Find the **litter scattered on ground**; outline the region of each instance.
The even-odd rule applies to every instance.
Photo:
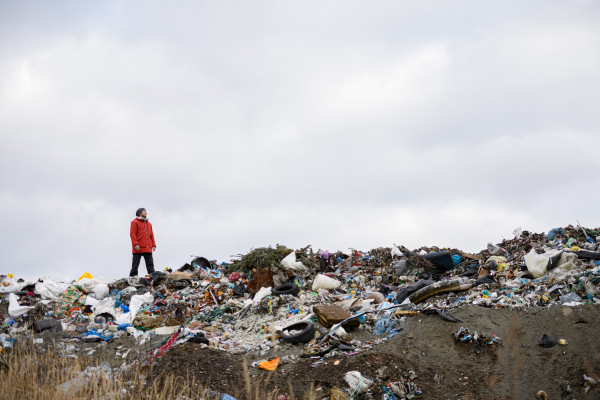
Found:
[[[600,230],[569,226],[540,234],[516,229],[513,238],[489,245],[477,254],[435,247],[424,247],[410,251],[403,246],[380,247],[369,251],[314,251],[310,246],[296,250],[280,246],[256,249],[227,263],[196,257],[174,272],[156,272],[143,277],[127,277],[111,282],[86,272],[76,281],[62,283],[43,276],[34,282],[7,275],[0,276],[0,314],[4,322],[0,338],[3,349],[9,349],[32,333],[63,332],[60,346],[69,357],[93,353],[97,348],[130,336],[137,345],[120,351],[122,359],[144,353],[136,362],[152,364],[174,348],[188,343],[235,355],[255,354],[264,357],[254,368],[275,371],[299,357],[313,359],[311,365],[317,369],[332,357],[349,357],[373,351],[374,347],[403,335],[403,325],[421,314],[434,314],[449,324],[457,324],[454,340],[459,344],[471,344],[477,348],[502,346],[502,340],[493,334],[468,331],[469,322],[453,317],[451,310],[461,307],[525,310],[538,307],[573,307],[600,303],[597,286],[600,281],[600,254],[596,243]],[[350,390],[345,396],[368,391],[375,382],[356,370],[344,375]],[[394,383],[380,389],[390,398],[415,396],[416,388]],[[567,344],[565,339],[556,340],[545,334],[538,344],[544,347]],[[360,341],[352,336],[356,329],[372,333],[374,339]],[[287,351],[294,346],[300,350],[296,356]],[[44,345],[43,339],[35,338],[34,345]],[[331,388],[332,396],[343,389]]]

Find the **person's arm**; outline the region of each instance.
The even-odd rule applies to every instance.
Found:
[[[130,229],[130,236],[132,241],[132,245],[135,249],[136,251],[139,250],[139,245],[137,241],[137,224],[134,222],[136,221],[132,221]]]
[[[153,252],[156,248],[156,244],[155,241],[152,226],[150,232],[151,233],[150,237],[151,237]]]

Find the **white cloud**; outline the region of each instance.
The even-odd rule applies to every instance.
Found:
[[[593,227],[598,218],[594,180],[600,146],[598,80],[600,30],[590,16],[599,13],[596,4],[552,4],[542,13],[532,13],[528,5],[472,6],[468,16],[461,7],[440,5],[434,14],[428,6],[386,2],[373,6],[345,2],[301,7],[294,5],[228,7],[222,4],[195,4],[165,13],[162,4],[149,2],[143,10],[112,3],[94,11],[83,8],[61,16],[63,24],[45,21],[45,15],[26,16],[11,9],[10,31],[0,23],[0,37],[16,36],[18,46],[5,39],[0,46],[0,236],[7,250],[0,255],[0,265],[32,278],[50,270],[73,277],[85,270],[111,278],[127,274],[130,262],[129,223],[137,207],[148,207],[160,245],[156,257],[158,267],[183,265],[192,253],[226,261],[232,253],[280,243],[294,248],[311,244],[316,248],[368,248],[395,243],[408,246],[437,245],[476,251],[518,227],[539,231],[580,220]]]

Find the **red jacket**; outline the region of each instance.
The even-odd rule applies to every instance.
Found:
[[[132,243],[132,253],[151,253],[153,247],[156,247],[151,222],[142,220],[136,217],[131,223],[130,234],[131,239]],[[135,245],[139,245],[140,249],[135,251]]]

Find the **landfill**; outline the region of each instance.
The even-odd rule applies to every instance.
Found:
[[[358,368],[340,374],[336,384],[324,384],[322,391],[332,398],[383,398],[394,399],[427,398],[427,390],[415,371],[402,365],[371,370],[369,374],[351,361],[380,357],[378,348],[407,336],[406,329],[410,324],[422,325],[421,319],[452,325],[452,334],[441,339],[470,354],[494,352],[506,345],[506,339],[492,330],[502,326],[494,320],[495,313],[526,313],[558,307],[564,309],[600,305],[600,257],[600,228],[583,228],[578,224],[534,234],[517,227],[512,238],[486,247],[478,253],[469,253],[456,249],[426,247],[410,250],[400,244],[363,251],[352,249],[341,251],[315,250],[310,246],[295,250],[282,246],[258,248],[225,263],[194,256],[190,262],[176,269],[167,268],[145,276],[126,277],[112,282],[84,270],[79,280],[60,282],[45,276],[35,281],[27,281],[10,274],[0,276],[0,313],[3,323],[0,342],[5,355],[21,343],[35,344],[42,352],[51,342],[65,357],[74,359],[103,353],[112,345],[111,356],[120,361],[105,368],[112,374],[135,365],[146,367],[161,365],[161,359],[179,354],[177,349],[209,349],[213,357],[247,357],[253,375],[262,371],[283,371],[287,365],[303,365],[308,375],[320,369],[345,365],[340,360],[349,360],[348,368]],[[489,313],[491,331],[481,332],[456,315],[473,307]],[[569,349],[570,338],[555,340],[547,333],[537,346],[544,349]],[[580,377],[580,388],[596,390],[597,376],[588,371]],[[440,370],[430,381],[432,386],[444,379]]]

